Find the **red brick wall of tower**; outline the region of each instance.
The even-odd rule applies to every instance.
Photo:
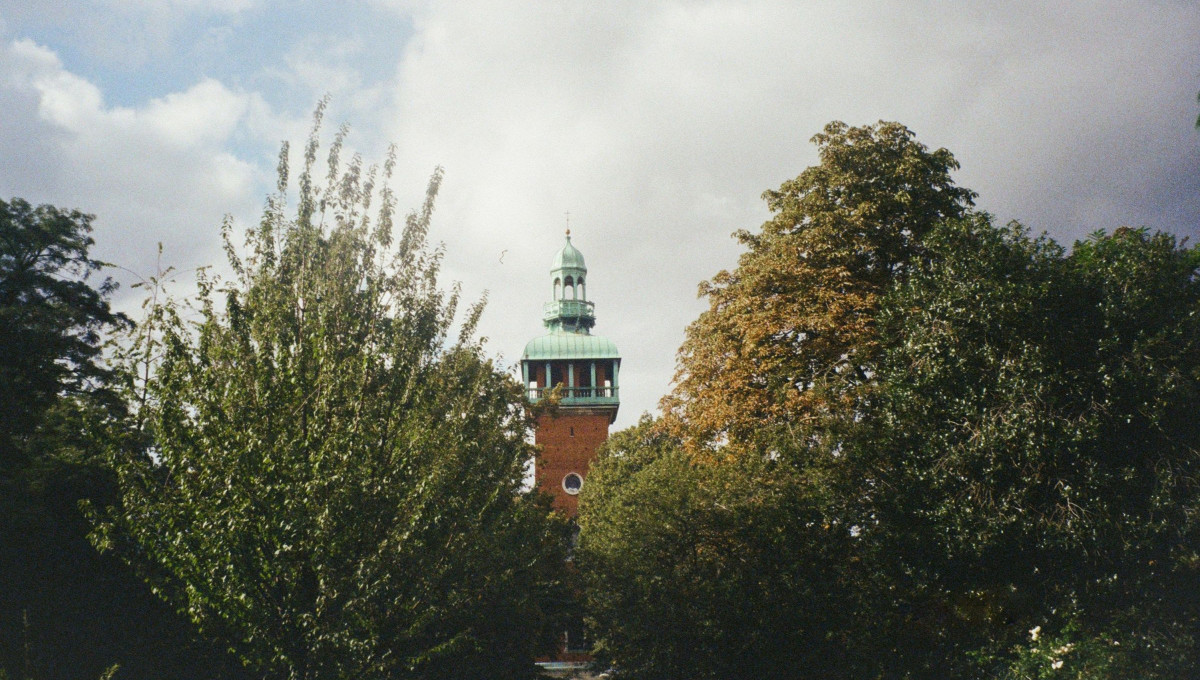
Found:
[[[578,496],[569,494],[563,488],[563,478],[573,471],[586,480],[589,464],[607,438],[612,411],[607,409],[559,408],[556,415],[543,414],[538,418],[534,442],[543,448],[535,467],[535,476],[539,489],[553,496],[553,507],[570,517],[575,517],[578,509]]]

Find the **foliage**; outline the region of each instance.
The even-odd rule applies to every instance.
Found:
[[[0,574],[0,672],[16,677],[61,678],[97,677],[116,659],[123,678],[168,677],[229,677],[220,654],[193,639],[193,630],[186,622],[155,601],[145,586],[120,561],[98,555],[86,539],[90,526],[77,508],[81,499],[106,504],[116,501],[115,479],[103,451],[109,435],[124,431],[125,412],[115,398],[111,374],[100,361],[106,333],[129,326],[126,317],[111,310],[107,299],[116,286],[107,278],[94,288],[90,277],[105,265],[89,256],[92,216],[14,199],[0,203]]]
[[[975,194],[954,185],[948,174],[959,165],[945,148],[930,152],[901,124],[886,122],[858,128],[835,121],[813,138],[821,162],[763,196],[774,215],[756,235],[742,230],[734,235],[748,248],[734,271],[722,271],[699,288],[711,307],[689,326],[679,357],[674,394],[664,402],[676,433],[695,446],[724,442],[736,447],[777,439],[783,430],[799,441],[832,408],[844,407],[853,387],[865,381],[878,350],[874,327],[880,296],[924,254],[923,237],[940,220],[962,215]]]
[[[92,216],[47,205],[33,206],[23,199],[15,198],[8,202],[0,201],[0,386],[0,471],[25,462],[27,439],[35,432],[44,414],[62,394],[91,392],[103,383],[107,372],[96,362],[101,349],[101,333],[128,323],[124,317],[111,311],[107,298],[116,285],[107,278],[94,289],[87,279],[104,264],[89,257]]]
[[[972,194],[949,183],[954,159],[943,150],[929,154],[900,125],[851,130],[836,123],[818,138],[822,162],[768,197],[778,214],[758,235],[739,234],[749,249],[737,266],[702,288],[712,305],[688,330],[667,417],[614,437],[609,453],[595,467],[581,503],[581,561],[601,650],[633,678],[736,677],[747,658],[776,660],[776,666],[750,672],[808,668],[814,677],[899,678],[1190,678],[1200,672],[1200,589],[1200,421],[1200,252],[1160,233],[1124,228],[1064,248],[1015,224],[997,228],[989,216],[968,211]],[[817,651],[816,661],[770,655],[798,647]]]
[[[799,668],[828,667],[835,673],[823,677],[844,677],[854,651],[846,645],[848,593],[839,586],[837,554],[844,554],[845,535],[822,523],[815,504],[784,466],[747,457],[723,466],[698,465],[686,454],[680,442],[662,433],[647,416],[635,427],[614,435],[592,467],[581,500],[578,563],[583,582],[589,622],[600,661],[617,664],[623,676],[644,679],[793,678]]]
[[[449,335],[458,297],[437,288],[440,253],[424,247],[441,171],[432,178],[422,210],[409,216],[396,242],[393,238],[393,196],[387,186],[395,159],[390,154],[381,172],[364,166],[357,155],[342,164],[343,127],[329,151],[327,183],[319,188],[313,174],[319,140],[316,127],[305,150],[296,217],[286,218],[287,145],[280,156],[280,183],[240,255],[224,229],[234,280],[227,284],[202,274],[194,311],[168,299],[153,305],[134,355],[151,364],[139,414],[155,443],[142,460],[120,466],[123,509],[110,515],[96,539],[143,565],[160,592],[267,678],[507,678],[533,675],[533,657],[548,640],[542,629],[563,598],[559,586],[565,528],[550,518],[546,504],[521,491],[524,465],[532,452],[519,387],[487,361],[471,336],[483,303],[470,308],[457,340]]]
[[[1200,252],[1179,248],[1171,236],[1126,228],[1078,244],[1069,256],[1049,239],[1030,239],[1018,225],[999,230],[979,216],[944,225],[925,240],[934,257],[888,297],[879,316],[884,356],[878,365],[878,389],[860,412],[849,414],[844,454],[833,467],[839,520],[859,527],[864,569],[876,579],[877,643],[891,668],[906,668],[912,677],[973,677],[972,655],[994,669],[1035,625],[1068,629],[1083,648],[1104,639],[1128,641],[1129,651],[1154,649],[1137,669],[1139,677],[1178,677],[1196,672],[1200,659],[1188,622],[1200,616],[1197,592],[1200,501],[1200,428],[1192,416],[1200,402],[1200,283],[1196,277]],[[1094,670],[1081,677],[1128,677]]]
[[[1195,676],[1193,622],[1178,622],[1167,628],[1155,625],[1136,628],[1121,627],[1099,628],[1082,620],[1077,612],[1070,612],[1062,618],[1066,622],[1053,632],[1036,625],[1028,631],[1028,640],[1014,649],[1008,666],[995,676],[1002,680],[1124,680],[1128,678],[1181,678]],[[1132,615],[1142,623],[1159,623],[1145,612],[1137,612]]]
[[[104,450],[108,429],[121,426],[106,407],[83,396],[63,397],[42,417],[42,425],[30,440],[31,462],[11,475],[0,477],[0,596],[0,667],[14,677],[34,677],[40,680],[72,680],[95,677],[115,661],[121,666],[118,677],[128,680],[143,678],[209,679],[239,677],[240,664],[210,644],[195,639],[195,629],[153,596],[141,579],[115,557],[98,554],[86,539],[90,526],[77,507],[81,500],[107,505],[117,500],[115,476],[105,463]]]
[[[120,667],[119,664],[113,664],[105,669],[99,676],[99,680],[111,680],[116,674]],[[8,680],[9,677],[7,673],[4,669],[0,669],[0,680]],[[27,676],[25,680],[34,680],[32,676]]]

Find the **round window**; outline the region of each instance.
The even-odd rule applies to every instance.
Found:
[[[562,484],[563,488],[568,494],[575,495],[579,493],[583,482],[582,477],[578,474],[573,472],[566,475],[563,479]]]

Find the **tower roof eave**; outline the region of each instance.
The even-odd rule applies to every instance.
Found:
[[[620,360],[620,355],[614,343],[605,337],[579,333],[557,331],[532,339],[527,344],[522,359],[528,361],[571,359],[613,359]]]

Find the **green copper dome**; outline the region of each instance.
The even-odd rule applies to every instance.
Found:
[[[567,359],[619,359],[620,356],[614,343],[605,337],[573,332],[557,331],[533,339],[527,343],[522,359],[528,361]]]
[[[566,243],[562,249],[557,253],[552,264],[551,272],[567,269],[577,270],[582,273],[586,273],[587,269],[582,253],[571,244],[569,230],[566,236]]]

